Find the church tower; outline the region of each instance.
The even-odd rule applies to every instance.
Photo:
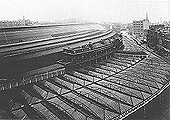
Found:
[[[149,20],[148,17],[148,13],[146,11],[146,20],[150,21]]]
[[[25,27],[25,16],[23,14],[23,18],[22,23]]]

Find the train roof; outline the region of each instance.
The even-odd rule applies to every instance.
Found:
[[[64,69],[64,66],[60,64],[56,63],[58,64],[56,64],[49,66],[41,68],[34,70],[21,74],[22,77],[27,76],[29,76],[41,74],[47,72],[54,71],[52,70],[57,70]]]

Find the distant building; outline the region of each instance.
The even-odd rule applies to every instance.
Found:
[[[24,26],[30,26],[38,24],[39,26],[40,23],[36,21],[32,21],[28,19],[25,19],[24,15],[23,18],[24,19],[15,20],[9,21],[11,20],[6,20],[0,21],[0,28],[11,27]]]
[[[132,34],[133,34],[139,37],[143,37],[145,33],[145,31],[149,29],[150,23],[148,19],[148,14],[146,14],[146,19],[140,20],[138,21],[134,20],[133,23],[132,30]]]

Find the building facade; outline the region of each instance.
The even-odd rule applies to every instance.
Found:
[[[146,13],[146,19],[141,20],[137,21],[135,20],[133,21],[132,34],[138,36],[139,37],[143,37],[145,33],[145,30],[148,30],[150,25],[150,23],[148,19],[148,15]]]

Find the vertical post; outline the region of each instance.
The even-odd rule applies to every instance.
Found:
[[[43,81],[43,74],[41,74],[41,78]]]

